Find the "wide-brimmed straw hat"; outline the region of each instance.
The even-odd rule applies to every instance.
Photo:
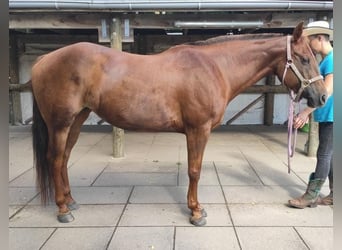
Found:
[[[329,23],[326,21],[316,21],[309,23],[307,26],[303,31],[303,35],[307,36],[314,35],[322,34],[329,35],[330,40],[333,40],[333,28],[332,30],[329,26]]]

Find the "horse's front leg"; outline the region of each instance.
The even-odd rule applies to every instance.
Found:
[[[187,198],[188,202],[188,206],[192,213],[190,220],[191,223],[196,226],[202,226],[206,224],[206,220],[205,218],[207,215],[204,209],[200,205],[198,198],[198,181],[199,181],[204,150],[208,140],[210,132],[210,127],[202,127],[200,128],[192,128],[186,131],[186,135],[187,139],[188,161],[188,165],[189,185]]]

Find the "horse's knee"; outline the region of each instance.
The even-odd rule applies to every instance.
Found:
[[[200,176],[200,170],[196,169],[190,169],[188,173],[190,180],[197,181],[199,180]]]

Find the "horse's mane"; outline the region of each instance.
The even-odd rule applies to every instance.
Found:
[[[284,34],[276,33],[260,33],[258,34],[252,34],[232,35],[226,35],[210,38],[205,40],[201,40],[193,42],[186,43],[183,45],[190,45],[201,46],[208,45],[225,42],[228,41],[241,40],[245,40],[264,39],[274,37],[284,36],[282,35]]]

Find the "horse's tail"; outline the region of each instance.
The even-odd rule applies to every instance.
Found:
[[[35,98],[33,93],[33,115],[32,134],[32,138],[34,158],[34,164],[36,169],[37,181],[37,186],[41,192],[41,200],[43,204],[46,204],[48,200],[52,197],[53,186],[51,165],[48,160],[47,155],[49,139],[48,136],[48,130],[45,122],[42,117]]]

